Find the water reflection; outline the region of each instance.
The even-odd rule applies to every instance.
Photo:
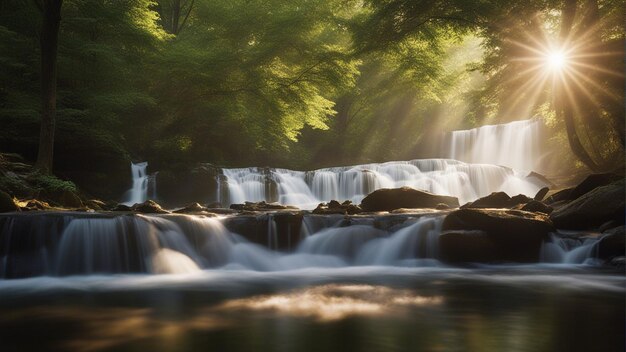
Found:
[[[232,286],[235,274],[229,272],[229,289],[216,290],[222,281],[186,286],[173,285],[164,275],[158,283],[141,284],[142,290],[100,291],[92,288],[82,293],[63,291],[54,299],[51,289],[46,296],[31,295],[8,303],[6,294],[0,302],[0,351],[19,351],[65,350],[70,351],[190,351],[203,350],[228,351],[525,351],[624,351],[624,292],[598,285],[573,286],[559,280],[519,275],[517,280],[502,280],[497,272],[480,274],[475,281],[469,273],[456,271],[454,278],[438,273],[425,280],[429,271],[407,271],[407,275],[389,284],[389,276],[379,275],[365,282],[343,279],[329,283],[311,284],[291,288],[280,285],[282,281],[295,281],[293,276],[278,277],[256,274],[248,285]],[[609,281],[625,282],[623,276],[611,276]],[[34,283],[25,279],[24,285]]]
[[[383,286],[361,285],[343,285],[333,284],[314,287],[283,294],[279,294],[233,300],[227,302],[218,307],[219,310],[247,310],[273,312],[283,315],[287,315],[299,317],[312,317],[319,321],[335,321],[349,316],[358,315],[372,316],[392,313],[405,306],[410,305],[415,306],[439,304],[443,301],[442,297],[434,296],[430,297],[417,295],[409,290],[399,290]]]

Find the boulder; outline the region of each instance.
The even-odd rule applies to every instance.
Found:
[[[566,229],[589,229],[596,228],[607,222],[612,221],[616,224],[620,225],[624,224],[625,211],[624,186],[624,179],[614,183],[600,187],[588,192],[567,204],[555,210],[551,215],[551,219],[557,228]]]
[[[82,201],[79,196],[74,193],[74,192],[68,190],[64,190],[61,194],[58,199],[58,201],[61,205],[65,207],[76,208],[81,208],[84,206]]]
[[[371,193],[364,198],[360,206],[363,211],[390,211],[401,208],[436,208],[438,204],[442,203],[454,208],[460,207],[457,197],[438,195],[423,191],[418,190],[408,187],[402,187],[391,189],[380,189]]]
[[[624,178],[624,176],[621,176],[614,173],[605,173],[601,174],[592,174],[586,177],[581,183],[574,187],[569,195],[570,199],[573,200],[599,187],[605,186]]]
[[[26,206],[21,209],[27,211],[42,210],[52,210],[54,209],[49,203],[35,199],[33,199],[26,202]]]
[[[5,212],[7,212],[20,211],[20,210],[19,206],[15,203],[14,199],[7,193],[3,191],[0,191],[0,213]]]
[[[91,209],[96,210],[104,210],[108,208],[107,204],[104,202],[100,200],[94,199],[89,199],[84,202],[84,205]]]
[[[550,190],[549,187],[543,187],[543,188],[539,190],[533,198],[534,200],[538,201],[542,201],[549,191]]]
[[[615,257],[621,257],[625,256],[626,238],[626,232],[624,226],[620,226],[609,230],[605,232],[601,238],[598,243],[598,257],[608,261]]]
[[[158,213],[162,214],[165,213],[169,213],[169,211],[163,209],[159,204],[154,201],[150,200],[148,200],[142,203],[138,203],[132,206],[131,209],[136,212],[143,213]]]
[[[133,210],[131,207],[124,204],[119,204],[112,208],[112,211],[117,211],[128,212]]]
[[[359,206],[355,205],[350,201],[346,201],[340,204],[338,201],[332,200],[327,204],[321,202],[311,213],[323,215],[336,214],[347,214],[351,215],[360,213],[363,211]]]
[[[198,203],[192,203],[182,208],[175,211],[174,212],[174,213],[181,214],[187,214],[202,215],[215,216],[215,214],[208,211],[208,209],[202,206]]]
[[[440,238],[440,255],[442,260],[450,262],[495,262],[499,261],[516,262],[538,262],[541,245],[548,237],[549,232],[554,231],[554,227],[547,215],[517,210],[489,209],[460,209],[448,214],[444,220],[442,227],[443,232]]]
[[[552,213],[554,209],[551,207],[545,204],[540,201],[535,200],[531,200],[531,201],[525,204],[521,205],[519,209],[523,211],[536,212],[545,213],[543,214],[548,214]]]
[[[509,197],[505,192],[494,192],[484,197],[480,198],[473,202],[465,204],[460,208],[471,208],[475,209],[488,208],[510,208],[517,205],[527,203],[532,200],[532,199],[524,195],[520,194],[513,197]]]

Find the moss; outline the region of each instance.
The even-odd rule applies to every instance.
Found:
[[[77,193],[78,189],[74,183],[70,181],[65,181],[51,175],[47,175],[36,172],[28,176],[28,179],[31,183],[33,187],[39,191],[42,191],[50,194],[57,193],[61,193],[67,191]]]

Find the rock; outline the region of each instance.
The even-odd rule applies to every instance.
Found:
[[[587,229],[596,228],[609,221],[615,221],[615,223],[620,225],[624,224],[625,211],[624,186],[624,179],[619,181],[605,186],[599,187],[583,195],[569,203],[555,210],[551,215],[551,219],[557,228],[566,229]]]
[[[443,233],[439,238],[439,243],[440,257],[442,261],[454,263],[459,263],[480,262],[487,263],[501,260],[498,256],[498,249],[495,243],[486,232],[477,230],[473,231],[460,231],[452,231]]]
[[[536,172],[532,171],[525,177],[528,178],[533,178],[541,182],[542,183],[551,187],[555,187],[555,184],[543,175],[540,174]]]
[[[457,197],[437,195],[427,192],[418,190],[408,187],[402,187],[391,189],[380,189],[371,193],[364,198],[360,206],[363,211],[390,211],[401,208],[435,208],[438,204],[442,203],[454,208],[458,208],[459,204]]]
[[[223,207],[221,203],[219,202],[211,202],[213,203],[208,203],[206,206],[206,208],[221,208]]]
[[[554,231],[554,227],[547,215],[516,210],[484,209],[461,209],[448,214],[444,220],[442,227],[443,232],[440,238],[440,253],[442,260],[450,262],[492,262],[496,261],[519,262],[538,262],[541,245],[548,237],[549,232]]]
[[[480,198],[473,202],[467,204],[460,208],[470,208],[474,209],[487,208],[510,208],[517,205],[526,203],[533,199],[531,199],[524,195],[520,194],[513,197],[509,197],[505,192],[494,192],[489,195],[481,198]]]
[[[568,188],[556,192],[548,197],[545,201],[545,203],[553,206],[558,203],[565,202],[571,200],[571,195],[573,188]]]
[[[134,211],[142,213],[169,213],[169,211],[163,209],[159,204],[152,200],[147,200],[146,202],[134,204],[131,208]]]
[[[531,202],[534,199],[527,197],[528,196],[521,194],[519,194],[510,198],[509,207],[513,207],[517,205],[524,204]]]
[[[553,212],[553,208],[539,201],[535,200],[531,200],[531,201],[525,204],[521,205],[520,210],[524,211],[535,212],[540,212],[545,214],[549,214]]]
[[[113,208],[112,211],[119,211],[128,212],[133,210],[131,207],[124,204],[119,204]]]
[[[104,210],[108,208],[107,204],[104,202],[100,200],[94,199],[90,199],[86,201],[85,200],[84,205],[91,209],[96,210]]]
[[[202,206],[198,203],[192,203],[183,208],[174,211],[174,213],[181,214],[189,214],[200,215],[215,216],[215,214],[208,211],[208,209]]]
[[[585,194],[599,187],[605,186],[624,178],[624,176],[621,176],[614,173],[605,173],[603,174],[594,174],[590,175],[584,179],[581,183],[574,187],[569,195],[570,199],[572,200],[576,199]]]
[[[15,203],[14,199],[7,193],[3,191],[0,191],[0,213],[5,212],[9,212],[20,211],[20,210],[19,206]]]
[[[51,207],[49,203],[35,199],[34,199],[27,201],[25,208],[22,208],[22,210],[30,211],[37,210],[49,210],[54,208],[52,207]]]
[[[478,199],[476,201],[466,204],[461,208],[509,208],[509,203],[511,198],[504,192],[494,192],[489,195]]]
[[[243,204],[231,204],[230,207],[232,209],[242,211],[254,211],[252,212],[261,211],[287,210],[300,210],[294,206],[284,205],[277,203],[268,203],[264,201],[259,202],[246,202]]]
[[[543,187],[543,188],[539,190],[536,194],[533,199],[537,201],[542,201],[546,195],[549,191],[550,190],[549,187]]]
[[[450,209],[450,206],[444,203],[440,203],[435,206],[435,209],[439,210],[443,210]]]
[[[609,230],[605,232],[601,238],[598,243],[598,257],[608,261],[615,257],[625,256],[626,238],[626,232],[624,226],[620,226]]]
[[[58,200],[61,205],[65,207],[76,208],[81,208],[84,206],[83,203],[79,197],[75,193],[71,191],[66,190],[59,196]]]
[[[351,201],[346,201],[340,204],[338,201],[332,200],[327,204],[321,203],[311,212],[314,214],[324,215],[337,214],[347,214],[352,215],[357,214],[362,212],[362,209],[358,206],[351,203]]]

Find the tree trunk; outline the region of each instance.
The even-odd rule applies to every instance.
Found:
[[[41,58],[41,92],[42,114],[38,155],[35,166],[41,171],[45,173],[50,173],[52,169],[55,127],[56,103],[57,67],[58,34],[60,25],[62,0],[44,0],[42,6],[42,25],[40,38]]]
[[[556,109],[561,115],[564,121],[570,147],[575,156],[590,169],[595,172],[600,171],[600,166],[595,162],[582,143],[576,129],[576,123],[574,115],[573,102],[567,99],[565,91],[565,87],[557,87]],[[571,46],[571,34],[577,10],[577,0],[565,0],[561,16],[560,40],[562,45]],[[560,82],[561,85],[568,83],[566,82]]]

